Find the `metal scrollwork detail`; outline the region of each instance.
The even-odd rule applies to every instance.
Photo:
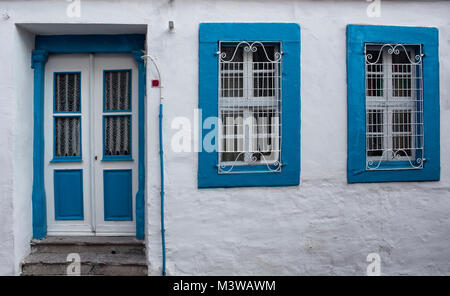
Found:
[[[249,162],[246,163],[246,165],[257,165],[258,159],[257,155],[260,155],[262,159],[261,165],[266,165],[267,169],[268,170],[262,171],[255,171],[250,169],[248,170],[243,171],[239,171],[239,173],[244,173],[267,172],[281,172],[282,163],[277,160],[273,161],[274,162],[268,161],[267,161],[263,153],[261,152],[252,152],[252,155]],[[245,154],[245,152],[240,152],[236,157],[232,164],[228,164],[220,163],[218,166],[219,173],[224,174],[230,173],[234,173],[233,170],[237,164],[238,160],[241,155]]]
[[[258,48],[262,48],[263,51],[268,62],[275,63],[279,62],[281,60],[283,53],[281,52],[275,52],[274,55],[274,59],[269,58],[269,57],[266,50],[264,45],[262,42],[256,41],[252,42],[242,41],[237,44],[233,53],[230,59],[226,59],[227,57],[227,53],[225,52],[216,52],[218,53],[220,62],[225,63],[229,63],[233,61],[237,52],[239,48],[239,47],[243,46],[243,50],[246,52],[253,52],[253,53],[257,52]]]
[[[366,54],[365,56],[366,64],[369,65],[374,65],[378,63],[381,57],[384,48],[388,48],[387,50],[388,54],[393,55],[399,55],[401,49],[405,52],[408,59],[412,66],[413,65],[418,65],[422,63],[422,58],[425,54],[421,53],[414,56],[414,61],[412,60],[411,59],[407,51],[407,50],[403,44],[385,44],[380,48],[377,59],[376,58],[375,62],[371,62],[369,61],[373,59],[373,54]]]
[[[395,149],[397,150],[389,149],[385,149],[379,159],[380,160],[375,160],[371,159],[367,160],[367,164],[366,168],[369,170],[378,170],[383,162],[383,159],[389,151],[390,152],[392,153],[392,159],[398,158],[402,156],[403,156],[407,157],[407,161],[408,161],[412,169],[418,169],[423,168],[423,158],[417,158],[414,163],[413,161],[414,161],[407,153],[404,149]]]

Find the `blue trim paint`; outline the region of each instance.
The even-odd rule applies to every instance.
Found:
[[[281,172],[273,173],[218,174],[217,164],[218,156],[217,151],[213,152],[200,151],[198,155],[198,188],[223,187],[259,186],[294,186],[300,184],[300,60],[300,25],[293,23],[201,23],[199,30],[199,107],[202,111],[200,127],[207,117],[215,117],[217,121],[218,111],[218,57],[215,53],[219,50],[218,41],[253,41],[280,42],[283,50],[282,67],[282,130],[283,137],[281,142],[282,164]],[[202,141],[210,131],[202,131]],[[218,126],[216,121],[214,128]]]
[[[34,70],[33,102],[34,106],[33,115],[33,175],[32,202],[32,213],[33,235],[34,238],[41,239],[45,237],[47,233],[46,202],[44,179],[44,91],[45,69],[45,64],[48,58],[48,53],[44,50],[33,50],[31,58],[31,66]]]
[[[32,197],[33,219],[33,237],[39,239],[45,237],[47,233],[45,189],[44,184],[44,134],[43,119],[44,75],[45,65],[49,53],[132,53],[138,65],[139,87],[139,172],[138,180],[139,186],[136,198],[136,237],[140,239],[144,238],[145,220],[145,201],[144,197],[145,187],[145,85],[145,66],[142,57],[145,46],[145,34],[130,34],[128,35],[54,35],[50,36],[38,35],[35,40],[35,49],[32,53],[31,66],[34,70],[34,110],[33,116],[34,124],[33,129],[34,133],[33,144],[33,188]]]
[[[55,220],[84,220],[83,199],[83,171],[80,169],[58,170],[54,169],[54,202]]]
[[[104,210],[104,221],[133,221],[132,206],[132,169],[120,169],[118,170],[103,170]]]
[[[138,174],[138,191],[136,195],[136,237],[139,239],[143,239],[145,235],[145,199],[144,195],[145,191],[145,104],[146,82],[146,70],[143,58],[143,52],[139,50],[140,51],[133,51],[134,58],[138,65],[138,123]]]
[[[438,32],[437,28],[411,27],[377,26],[367,25],[347,25],[347,65],[348,121],[348,144],[347,179],[349,183],[374,182],[411,181],[436,181],[440,179],[440,138],[439,77]],[[423,169],[366,171],[366,138],[365,83],[365,70],[364,49],[365,43],[390,43],[423,44],[423,58],[424,112],[424,154],[425,160]]]
[[[54,72],[53,75],[53,113],[80,113],[82,112],[81,87],[81,78],[82,74],[80,71],[77,71],[73,72]],[[56,111],[56,107],[55,109],[56,103],[56,96],[55,98],[56,90],[56,75],[59,74],[80,74],[80,78],[78,82],[78,87],[80,91],[80,96],[79,101],[80,111]]]
[[[54,115],[53,118],[53,159],[49,162],[53,163],[58,162],[81,162],[82,160],[82,119],[81,115]],[[55,139],[56,131],[56,118],[57,118],[76,117],[80,118],[80,129],[79,133],[80,137],[80,156],[56,156],[56,147],[55,143],[56,143]]]
[[[131,114],[127,114],[121,115],[122,114],[119,114],[115,115],[103,115],[102,122],[102,135],[103,139],[102,143],[103,147],[102,146],[103,154],[102,161],[133,161],[132,154],[132,141],[133,137],[132,132],[132,116]],[[130,117],[129,136],[130,154],[128,155],[106,155],[105,152],[105,143],[106,139],[105,132],[106,128],[105,127],[105,117]]]
[[[103,111],[104,113],[113,112],[132,112],[132,99],[131,101],[132,95],[132,70],[130,69],[117,69],[113,70],[104,70],[103,73]],[[129,87],[130,109],[128,110],[106,110],[105,105],[105,74],[108,72],[121,72],[121,71],[125,72],[126,71],[130,73],[130,89]]]
[[[125,34],[121,35],[40,35],[36,36],[35,45],[36,49],[44,50],[51,54],[52,53],[131,53],[134,51],[140,51],[145,49],[145,35],[139,34]]]

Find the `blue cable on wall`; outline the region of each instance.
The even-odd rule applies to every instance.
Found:
[[[141,58],[148,58],[154,65],[157,71],[158,77],[160,83],[159,87],[160,91],[160,95],[159,118],[159,139],[160,161],[160,195],[161,209],[160,213],[161,219],[161,229],[162,251],[162,275],[165,276],[166,274],[166,255],[165,238],[164,215],[164,172],[163,149],[163,135],[162,131],[163,109],[162,82],[161,75],[159,69],[155,60],[152,56],[144,54]]]
[[[166,262],[165,245],[165,239],[164,216],[164,173],[163,150],[163,145],[162,128],[163,110],[163,106],[161,101],[159,111],[159,134],[160,156],[160,166],[161,190],[160,194],[161,202],[161,228],[162,250],[162,275],[164,276],[166,275],[165,266]]]

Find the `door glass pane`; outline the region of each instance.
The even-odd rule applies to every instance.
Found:
[[[131,135],[131,116],[117,115],[119,116],[104,116],[104,134],[105,132],[104,141],[104,156],[110,156],[131,155],[130,147]]]
[[[74,116],[70,117],[55,117],[55,130],[54,134],[55,138],[54,140],[55,146],[55,157],[66,157],[81,156],[81,144],[80,146],[81,138],[81,125],[79,116],[75,117]]]
[[[104,111],[131,111],[131,70],[121,70],[119,71],[104,71]]]
[[[54,108],[55,112],[80,112],[80,83],[81,73],[54,73]]]

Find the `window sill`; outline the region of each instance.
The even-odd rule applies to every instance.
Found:
[[[130,156],[103,156],[103,159],[101,161],[109,162],[112,161],[134,161],[134,159]]]
[[[130,110],[103,110],[103,113],[108,113],[108,116],[111,112],[111,114],[116,113],[117,113],[118,116],[125,116],[129,114],[126,114],[122,115],[122,113],[130,113],[132,112],[131,108]]]
[[[82,157],[80,156],[81,157],[75,156],[77,157],[58,157],[54,158],[49,162],[51,163],[68,162],[82,162]]]
[[[131,221],[134,219],[131,217],[112,217],[108,218],[105,218],[105,221]]]

